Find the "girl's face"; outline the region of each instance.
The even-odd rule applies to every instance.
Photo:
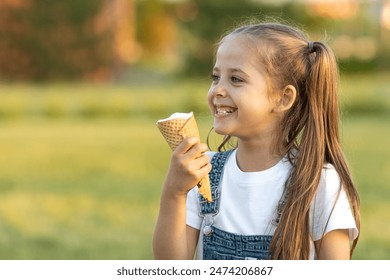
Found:
[[[275,104],[269,96],[268,89],[265,76],[261,73],[261,69],[257,57],[257,53],[254,49],[253,42],[244,36],[228,35],[218,49],[215,65],[213,69],[212,82],[208,95],[208,101],[211,112],[214,117],[214,129],[218,134],[235,136],[241,139],[252,139],[258,137],[270,136],[274,133],[279,120],[278,115],[274,111]]]

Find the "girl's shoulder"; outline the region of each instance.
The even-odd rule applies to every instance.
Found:
[[[326,163],[323,168],[319,186],[319,191],[325,192],[331,194],[338,193],[341,188],[341,182],[338,173],[333,165],[329,163]]]
[[[354,240],[358,235],[358,231],[356,225],[350,206],[349,200],[341,184],[341,181],[338,172],[332,164],[325,164],[323,170],[316,196],[312,204],[310,213],[313,224],[313,240],[319,240],[327,233],[336,229],[349,229],[350,241]]]
[[[342,186],[340,178],[335,168],[332,164],[326,164],[323,169],[321,177],[315,198],[315,202],[319,208],[326,207],[324,208],[331,207],[332,208],[334,204],[339,203],[344,204],[348,204],[348,200],[345,192]]]

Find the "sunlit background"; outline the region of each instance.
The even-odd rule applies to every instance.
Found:
[[[204,142],[212,123],[207,106],[206,98],[216,42],[228,31],[239,24],[254,21],[275,20],[292,24],[304,29],[312,40],[326,41],[333,49],[339,62],[341,79],[340,94],[342,114],[342,144],[361,198],[362,231],[354,259],[390,259],[390,225],[387,221],[390,210],[390,150],[389,146],[390,90],[390,0],[241,0],[93,0],[87,1],[1,0],[0,5],[0,259],[152,259],[151,238],[158,211],[161,187],[169,162],[171,152],[155,125],[156,120],[177,111],[193,111],[198,121]],[[211,148],[215,148],[219,137],[211,135]]]

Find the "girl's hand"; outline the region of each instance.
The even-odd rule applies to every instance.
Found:
[[[183,140],[174,151],[171,160],[170,165],[164,185],[164,193],[173,196],[181,195],[186,196],[189,190],[190,190],[204,177],[211,171],[211,166],[208,156],[204,154],[208,149],[206,144],[199,143],[199,139],[196,137],[191,137]]]

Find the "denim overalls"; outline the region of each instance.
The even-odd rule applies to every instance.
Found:
[[[224,231],[213,226],[214,217],[218,214],[221,201],[221,194],[220,183],[223,173],[225,162],[233,151],[233,149],[225,152],[216,153],[211,160],[212,170],[209,174],[213,201],[209,203],[201,196],[199,196],[200,206],[200,216],[204,217],[203,238],[203,260],[234,260],[257,259],[269,259],[269,247],[272,237],[271,235],[238,235]]]

